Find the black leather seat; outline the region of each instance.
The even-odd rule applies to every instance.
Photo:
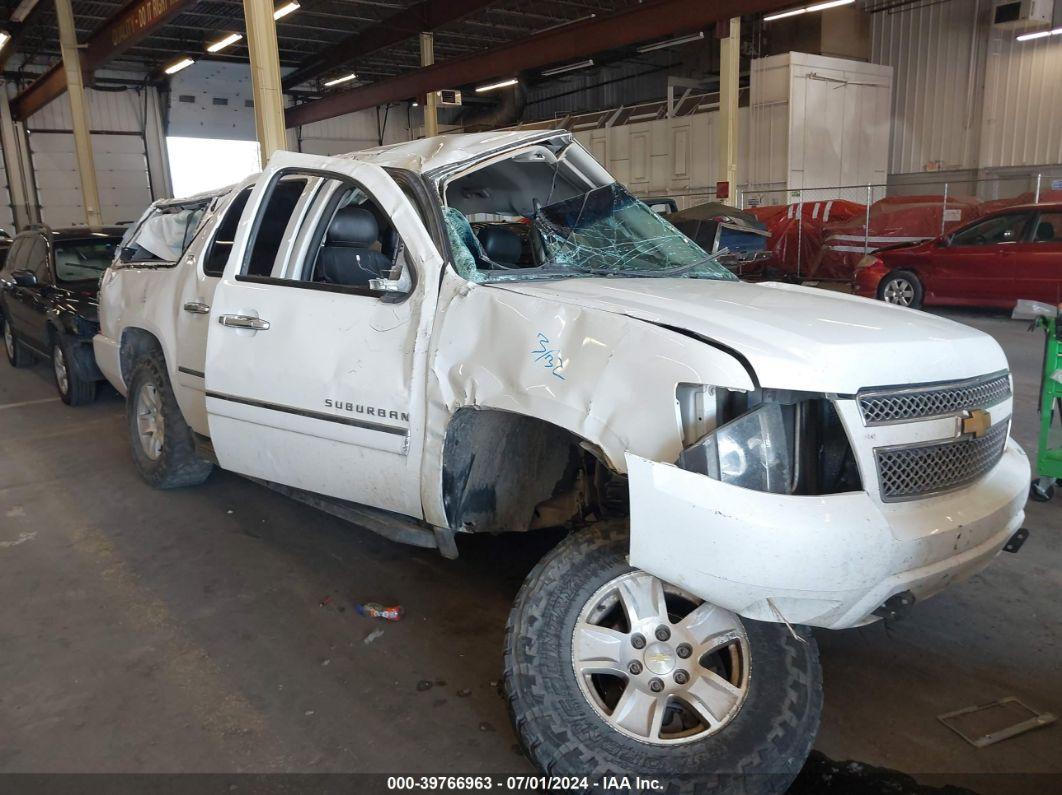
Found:
[[[477,233],[477,238],[484,253],[491,261],[505,267],[513,268],[518,265],[522,251],[522,243],[519,236],[510,230],[499,226],[482,226]]]
[[[318,280],[330,284],[367,287],[372,279],[385,278],[391,269],[391,259],[371,247],[379,241],[379,226],[373,213],[364,207],[350,206],[338,210],[327,230],[325,242],[319,252],[316,271]]]
[[[1055,232],[1053,224],[1049,222],[1040,222],[1037,227],[1036,238],[1036,242],[1049,242],[1055,240]]]

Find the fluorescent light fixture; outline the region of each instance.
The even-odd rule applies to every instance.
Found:
[[[276,8],[273,16],[274,20],[278,20],[292,13],[300,8],[300,3],[296,0],[290,0],[277,8]]]
[[[642,53],[668,48],[704,39],[704,31],[696,33],[637,47],[637,52]]]
[[[818,12],[833,8],[852,4],[855,0],[830,0],[827,2],[822,2],[765,16],[762,21],[767,22],[804,14]]]
[[[355,73],[350,73],[350,74],[327,81],[322,84],[326,87],[329,87],[356,79],[358,75]]]
[[[7,45],[11,38],[10,34],[4,31],[0,31],[0,51]]]
[[[519,81],[515,78],[511,78],[494,83],[482,85],[475,89],[475,93],[483,93],[498,89],[516,85]]]
[[[1023,34],[1016,37],[1016,41],[1027,41],[1057,35],[1062,35],[1062,27],[1050,30],[1043,30],[1032,33]]]
[[[171,75],[176,73],[190,66],[196,62],[190,57],[185,57],[171,64],[164,69],[164,73]]]
[[[412,107],[419,107],[419,103],[415,101],[414,100],[411,104]]]
[[[215,53],[237,42],[243,38],[243,35],[238,33],[231,33],[223,38],[208,45],[207,50],[208,52]]]
[[[589,59],[582,61],[541,71],[542,76],[552,76],[591,67],[595,65],[594,59]]]

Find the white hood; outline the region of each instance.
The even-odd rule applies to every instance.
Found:
[[[754,284],[739,282],[686,279],[615,279],[596,278],[533,282],[509,282],[489,286],[543,299],[620,314],[656,324],[685,330],[733,350],[748,361],[762,387],[846,394],[868,387],[913,384],[966,378],[1007,369],[1007,362],[999,345],[988,335],[963,325],[925,313],[839,293],[778,283]]]

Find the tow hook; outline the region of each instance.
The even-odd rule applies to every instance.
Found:
[[[872,613],[886,620],[898,620],[904,617],[917,600],[914,595],[909,589],[892,596],[883,604]]]
[[[1003,547],[1003,551],[1011,553],[1018,553],[1024,543],[1030,535],[1030,531],[1025,528],[1020,528],[1014,533]]]

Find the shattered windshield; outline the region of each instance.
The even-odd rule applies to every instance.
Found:
[[[735,280],[730,271],[619,184],[614,182],[535,209],[531,217],[504,224],[482,223],[476,231],[461,211],[447,207],[446,220],[458,272],[472,281],[487,282],[590,276],[617,277],[678,277]],[[506,256],[506,251],[515,255],[523,248],[529,250],[531,257]]]

